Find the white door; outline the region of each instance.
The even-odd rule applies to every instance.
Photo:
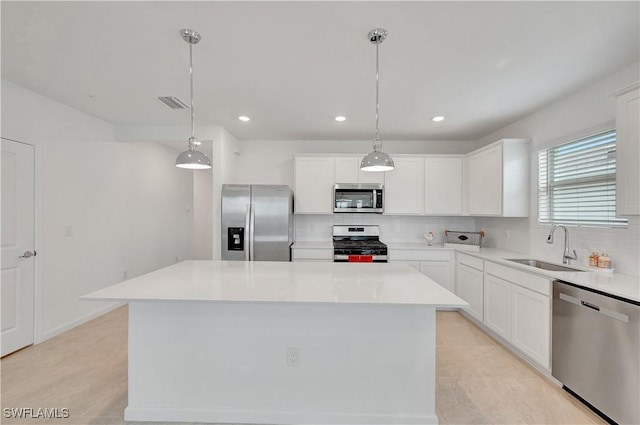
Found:
[[[551,302],[550,298],[546,296],[515,285],[512,285],[512,306],[513,310],[512,333],[512,344],[518,349],[547,370],[550,370],[550,322]]]
[[[385,185],[385,191],[384,195],[385,201],[384,210],[385,214],[423,214],[424,210],[424,162],[423,158],[405,158],[394,158],[395,168],[393,171],[386,172],[384,177]]]
[[[1,151],[1,232],[2,261],[1,276],[1,355],[3,356],[33,343],[34,335],[34,209],[34,151],[33,146],[2,139]]]
[[[510,343],[511,339],[512,310],[511,309],[512,302],[511,291],[511,283],[497,277],[485,273],[484,278],[484,323],[491,329]]]
[[[451,263],[448,261],[420,261],[420,272],[448,290],[452,292],[454,291],[453,284],[451,277]]]
[[[335,157],[313,157],[295,157],[294,162],[295,209],[295,213],[322,214],[333,214],[333,201],[335,177]]]
[[[462,158],[457,157],[447,158],[434,157],[430,158],[425,158],[425,164],[424,168],[425,178],[425,214],[432,215],[460,215],[462,212]]]
[[[478,320],[483,322],[483,272],[472,268],[464,264],[458,264],[457,273],[458,285],[457,283],[458,296],[470,304],[470,308],[465,311]]]

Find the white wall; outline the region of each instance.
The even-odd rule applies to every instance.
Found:
[[[532,140],[531,171],[531,204],[530,219],[500,219],[478,218],[477,223],[478,229],[484,229],[487,234],[487,243],[495,247],[527,253],[533,256],[557,261],[561,261],[564,241],[562,236],[558,235],[554,244],[550,245],[545,242],[550,227],[537,224],[537,174],[538,170],[537,157],[538,150],[592,134],[596,130],[613,126],[615,119],[615,98],[610,95],[617,90],[638,81],[640,77],[639,64],[635,63],[606,78],[549,105],[526,117],[478,140],[479,147],[503,138],[526,138]],[[577,249],[580,265],[588,261],[588,255],[593,251],[609,253],[613,260],[616,272],[635,275],[640,275],[640,225],[638,217],[631,217],[628,229],[599,229],[570,227],[571,249]]]
[[[213,219],[212,215],[213,197],[212,187],[213,181],[212,172],[209,170],[199,170],[193,174],[193,259],[202,260],[209,260],[213,259]]]
[[[79,296],[121,281],[125,272],[131,277],[163,267],[192,255],[192,208],[192,172],[174,168],[175,152],[167,147],[152,143],[121,143],[116,141],[114,128],[105,122],[6,81],[2,81],[2,136],[34,145],[36,154],[36,286],[36,342],[51,337],[99,314],[111,306],[107,303],[80,301]]]
[[[237,139],[223,128],[220,128],[214,137],[213,148],[213,157],[214,162],[213,171],[212,196],[211,210],[212,222],[213,258],[217,260],[221,259],[221,194],[222,184],[233,182],[237,174],[243,171],[238,165],[237,161],[239,149],[239,145]]]

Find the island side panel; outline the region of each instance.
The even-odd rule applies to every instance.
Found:
[[[283,303],[221,303],[177,302],[130,302],[129,311],[129,404],[125,412],[125,420],[287,424],[438,424],[435,412],[435,307],[425,306],[356,305]],[[299,351],[298,364],[288,357],[291,349]]]

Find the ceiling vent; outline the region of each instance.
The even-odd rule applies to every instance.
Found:
[[[162,102],[168,106],[173,109],[188,109],[188,106],[178,98],[170,96],[161,96],[157,98]]]

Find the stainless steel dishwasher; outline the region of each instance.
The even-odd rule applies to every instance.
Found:
[[[556,280],[553,285],[552,356],[552,375],[563,384],[563,388],[584,402],[610,423],[627,424],[640,424],[640,302],[609,295]]]

